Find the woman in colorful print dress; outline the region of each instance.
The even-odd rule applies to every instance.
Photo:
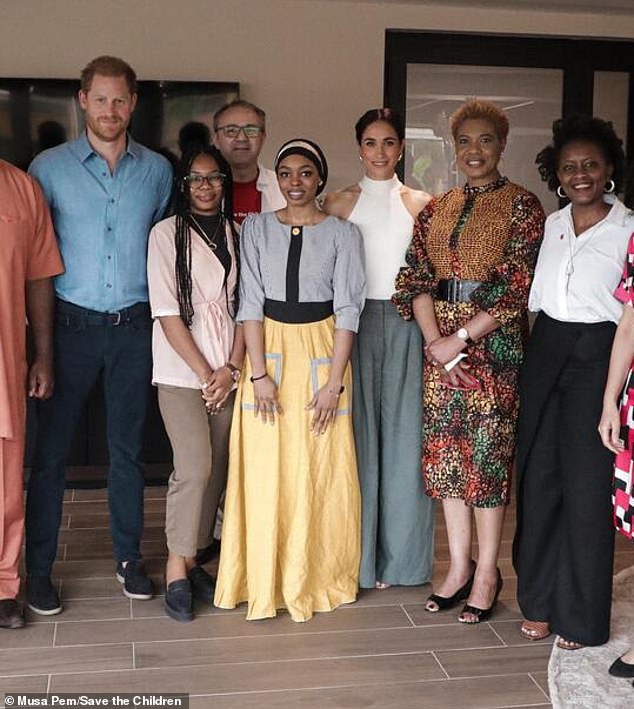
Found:
[[[426,342],[424,384],[423,468],[427,494],[442,500],[449,538],[450,566],[446,577],[429,598],[425,609],[432,612],[448,609],[467,599],[458,621],[471,624],[481,622],[490,615],[503,584],[497,564],[505,507],[508,503],[518,404],[517,389],[518,369],[522,359],[528,293],[545,218],[540,203],[535,196],[501,176],[497,167],[508,135],[508,119],[502,110],[487,101],[469,100],[450,119],[455,145],[457,165],[467,178],[467,184],[434,198],[419,216],[407,258],[408,267],[400,270],[394,301],[404,319],[416,318]],[[475,516],[479,550],[477,563],[472,560],[471,516]]]
[[[614,195],[623,179],[623,148],[610,123],[590,116],[572,115],[554,123],[552,142],[536,158],[542,178],[568,204],[548,217],[529,299],[529,310],[538,313],[527,348],[520,381],[520,407],[517,462],[517,525],[512,556],[518,579],[517,598],[525,620],[521,627],[522,636],[536,641],[556,632],[558,646],[566,651],[605,643],[609,638],[614,538],[611,503],[611,472],[613,459],[597,432],[614,334],[624,306],[613,295],[621,277],[628,242],[634,227],[634,216]]]
[[[633,487],[634,445],[634,234],[630,239],[622,280],[614,295],[625,305],[616,333],[612,349],[609,372],[604,396],[603,411],[599,426],[599,431],[604,446],[616,454],[613,485],[614,523],[617,530],[629,539],[633,539],[634,494]],[[612,676],[634,678],[634,644],[626,654],[614,661],[609,670]],[[620,414],[618,404],[619,396],[621,400]]]

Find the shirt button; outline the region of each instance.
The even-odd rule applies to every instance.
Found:
[[[107,260],[111,260],[111,256],[109,254],[107,257]]]
[[[112,227],[108,226],[107,229],[108,232],[111,232],[112,231]]]
[[[107,176],[107,173],[106,172],[102,172],[102,176],[105,177]]]
[[[300,229],[299,227],[293,227],[291,233],[295,236],[299,235],[301,230]]]
[[[107,289],[108,288],[112,288],[112,284],[106,284]]]
[[[111,202],[109,203],[114,203],[115,201],[114,197],[113,199],[112,197],[109,201]]]

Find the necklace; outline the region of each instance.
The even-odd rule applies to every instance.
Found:
[[[197,228],[197,231],[201,237],[210,248],[215,251],[217,247],[216,238],[223,220],[221,216],[219,218],[215,229],[212,236],[210,237],[200,223],[196,218],[193,213],[190,213],[190,217],[193,222]]]

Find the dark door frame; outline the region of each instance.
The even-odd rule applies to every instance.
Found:
[[[564,74],[562,110],[563,117],[575,112],[593,113],[594,71],[611,71],[630,72],[626,153],[630,158],[634,157],[634,41],[583,38],[566,36],[548,36],[414,31],[387,28],[385,44],[384,85],[384,105],[389,106],[405,116],[406,102],[407,64],[414,63],[528,67],[562,69]]]

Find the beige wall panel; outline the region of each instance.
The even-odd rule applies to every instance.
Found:
[[[263,156],[269,163],[276,147],[284,140],[299,134],[314,138],[323,145],[331,164],[331,189],[359,177],[352,123],[365,108],[381,104],[385,28],[580,35],[603,37],[634,38],[634,15],[551,12],[543,10],[469,8],[421,3],[390,3],[317,0],[0,0],[0,72],[6,76],[74,77],[89,59],[103,52],[119,55],[131,62],[141,78],[187,80],[240,80],[242,96],[262,105],[269,115],[269,137]]]

